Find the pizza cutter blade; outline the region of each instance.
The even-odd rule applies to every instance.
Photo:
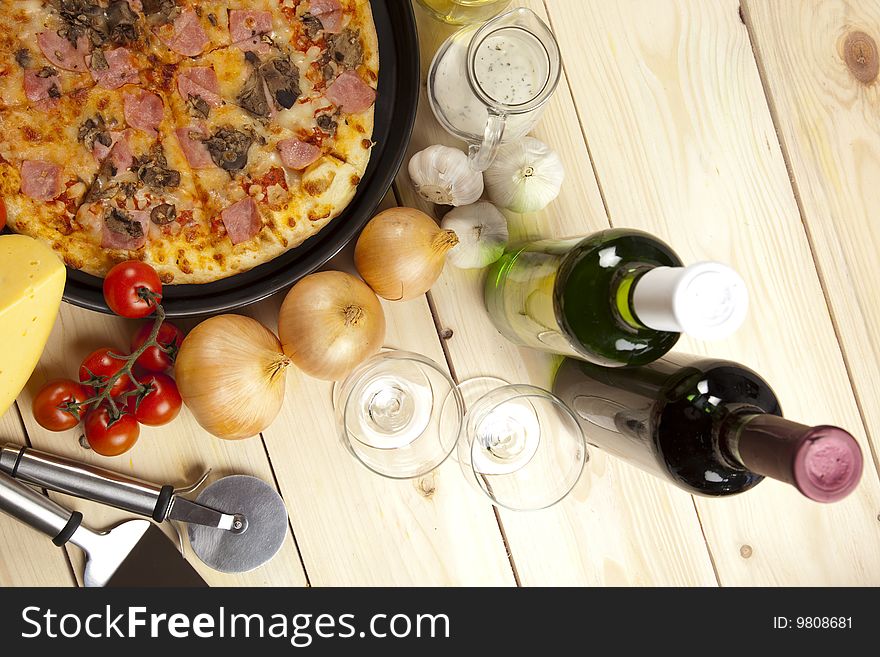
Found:
[[[257,478],[245,475],[232,475],[220,479],[207,486],[196,499],[197,504],[228,514],[244,516],[245,524],[243,531],[237,532],[189,523],[187,530],[191,547],[200,560],[213,569],[227,573],[238,573],[252,570],[269,561],[281,548],[288,528],[288,518],[284,502],[274,488]]]

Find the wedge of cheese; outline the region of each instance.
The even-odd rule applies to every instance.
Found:
[[[48,246],[27,236],[17,235],[1,235],[0,240],[0,417],[9,409],[35,369],[57,317],[66,279],[66,270],[62,261]]]

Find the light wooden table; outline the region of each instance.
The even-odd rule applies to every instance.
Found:
[[[722,343],[681,342],[680,349],[736,359],[761,371],[773,384],[789,417],[807,423],[835,423],[850,429],[862,443],[867,461],[861,486],[846,502],[826,506],[808,502],[789,486],[768,481],[749,493],[724,500],[694,498],[596,450],[571,498],[547,511],[519,514],[495,510],[471,490],[452,461],[420,480],[390,482],[357,466],[336,437],[331,415],[330,385],[291,372],[284,412],[261,437],[231,444],[210,437],[185,413],[169,429],[144,431],[136,449],[115,460],[97,459],[77,446],[75,432],[51,435],[31,420],[31,397],[48,377],[70,375],[83,354],[106,343],[125,346],[134,324],[65,306],[35,375],[13,409],[0,419],[0,436],[158,480],[183,483],[207,465],[218,475],[242,471],[276,483],[289,508],[291,532],[278,558],[251,573],[231,577],[199,568],[216,585],[880,585],[880,491],[877,468],[880,443],[880,267],[880,83],[876,82],[877,47],[855,47],[854,70],[845,64],[846,37],[857,30],[880,40],[880,3],[863,0],[694,0],[688,1],[528,0],[520,2],[551,22],[561,44],[566,73],[535,134],[560,152],[568,172],[561,196],[540,215],[510,217],[514,238],[584,234],[613,225],[645,229],[670,242],[686,261],[715,259],[733,264],[747,280],[753,297],[750,318],[736,336]],[[481,274],[448,268],[428,297],[385,306],[389,324],[387,344],[420,352],[448,365],[459,381],[482,374],[549,386],[549,357],[510,345],[493,329],[481,305]],[[0,518],[0,585],[72,585],[81,560],[7,518]],[[410,151],[454,140],[439,129],[423,99]],[[437,46],[451,31],[418,12],[424,70]],[[64,498],[97,527],[124,517],[107,508]],[[421,207],[403,170],[387,202]],[[279,297],[245,310],[275,329]],[[330,266],[350,269],[350,255],[341,255]]]

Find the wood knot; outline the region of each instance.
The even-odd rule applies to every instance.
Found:
[[[433,474],[420,478],[417,483],[417,489],[420,494],[429,500],[435,494],[436,490],[435,480]]]
[[[742,545],[740,549],[740,554],[742,558],[747,559],[752,556],[753,550],[751,546],[747,545]]]
[[[441,330],[440,334],[440,338],[444,340],[448,340],[452,338],[454,333],[452,329],[446,328]]]
[[[855,31],[847,35],[844,45],[844,60],[852,75],[860,82],[864,84],[870,84],[877,78],[880,67],[880,61],[875,40],[865,32]]]

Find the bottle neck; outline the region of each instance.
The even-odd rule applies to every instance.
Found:
[[[652,328],[641,322],[638,317],[633,300],[633,295],[636,283],[641,276],[652,268],[645,266],[636,266],[634,267],[627,267],[627,271],[619,281],[615,290],[613,297],[615,308],[619,317],[625,325],[633,329],[640,330],[647,328]]]
[[[747,408],[733,410],[719,428],[718,445],[721,455],[733,465],[761,475],[791,484],[807,497],[819,502],[834,502],[846,496],[857,486],[862,471],[863,461],[860,447],[852,435],[842,429],[827,425],[812,427],[796,423],[777,416]]]
[[[748,302],[748,296],[744,281],[734,270],[723,264],[712,262],[700,262],[685,267],[645,266],[636,271],[627,291],[629,316],[640,325],[659,331],[688,334],[699,339],[721,339],[728,336],[739,327],[745,318]]]
[[[685,267],[657,267],[636,263],[631,263],[625,266],[626,273],[621,278],[615,291],[614,299],[618,315],[627,326],[637,330],[651,329],[661,331],[680,333],[684,331],[673,312],[675,288],[658,279],[673,279],[678,276]],[[668,272],[665,276],[661,275],[664,270]]]

